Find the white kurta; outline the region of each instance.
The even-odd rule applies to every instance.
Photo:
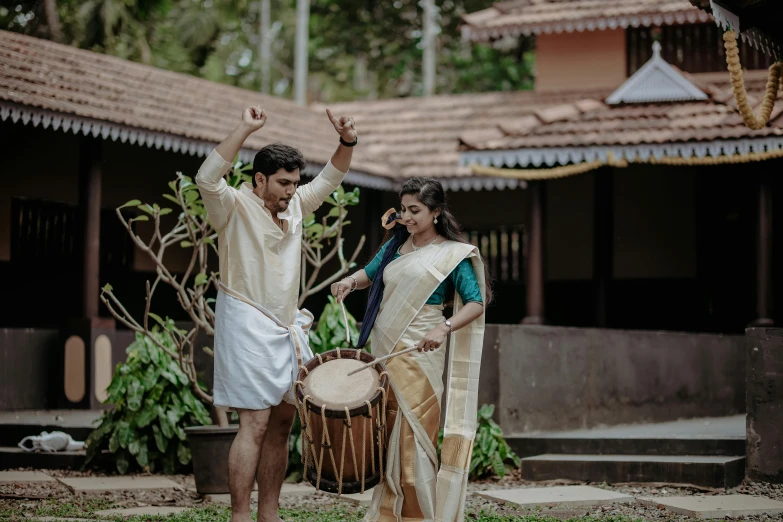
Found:
[[[284,231],[276,225],[261,199],[254,194],[251,183],[245,183],[239,190],[229,187],[223,177],[232,166],[214,150],[201,166],[196,178],[210,221],[218,233],[219,266],[221,282],[227,292],[219,291],[216,313],[214,400],[216,406],[233,408],[264,409],[279,404],[295,380],[296,328],[306,333],[301,312],[297,310],[300,279],[302,223],[304,217],[316,210],[339,185],[345,174],[329,163],[313,181],[297,189],[285,212],[277,213],[284,222]],[[277,332],[269,331],[273,324]]]

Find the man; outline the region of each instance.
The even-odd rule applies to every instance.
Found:
[[[313,181],[297,190],[305,160],[299,150],[276,143],[261,149],[254,158],[252,184],[246,182],[239,190],[229,187],[223,177],[231,167],[231,161],[251,134],[263,127],[267,119],[265,112],[258,106],[245,109],[240,123],[203,163],[196,178],[210,221],[218,232],[219,262],[221,284],[216,305],[215,340],[214,402],[216,407],[236,409],[241,424],[229,455],[229,474],[233,522],[250,522],[250,497],[255,479],[259,485],[258,522],[278,521],[278,500],[288,460],[288,439],[295,412],[292,390],[299,362],[311,355],[306,339],[313,315],[296,308],[300,279],[302,218],[316,210],[341,183],[350,166],[353,147],[358,141],[353,119],[343,116],[337,120],[328,109],[326,114],[340,137],[340,144],[330,161]]]

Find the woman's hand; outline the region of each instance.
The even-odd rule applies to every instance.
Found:
[[[445,343],[450,330],[444,323],[437,326],[429,331],[420,342],[415,345],[421,353],[434,350],[440,347],[444,343]]]
[[[336,298],[338,302],[342,302],[345,298],[352,290],[353,281],[349,279],[345,279],[331,284],[331,291],[332,295]]]

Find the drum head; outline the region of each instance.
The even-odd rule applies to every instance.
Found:
[[[348,373],[366,364],[359,360],[346,358],[327,361],[311,370],[304,380],[304,394],[311,396],[311,402],[320,405],[326,405],[327,409],[337,410],[352,409],[363,404],[374,396],[381,382],[380,376],[373,367],[348,377]]]

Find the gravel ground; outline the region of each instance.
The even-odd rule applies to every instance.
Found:
[[[192,475],[176,475],[168,477],[182,486],[174,490],[109,492],[93,494],[74,494],[65,486],[59,483],[0,484],[0,519],[4,510],[14,509],[32,512],[39,503],[84,505],[88,509],[102,509],[112,507],[131,507],[151,505],[198,507],[207,504],[195,489]],[[474,492],[496,489],[549,487],[584,483],[565,481],[540,482],[534,483],[520,480],[518,474],[514,473],[502,480],[481,481],[469,484],[466,511],[468,521],[482,510],[490,510],[500,514],[519,515],[538,513],[564,519],[582,516],[591,516],[605,518],[619,515],[648,520],[688,520],[688,517],[677,515],[655,506],[645,506],[637,503],[608,505],[591,508],[574,508],[558,506],[530,511],[521,510],[514,505],[498,503],[469,494]],[[674,496],[743,494],[766,497],[783,502],[783,484],[747,483],[730,490],[672,486],[659,484],[645,484],[591,485],[635,496],[650,496],[661,497]],[[281,507],[312,510],[327,510],[338,505],[353,510],[353,503],[322,493],[306,496],[290,496],[281,498]],[[78,477],[95,475],[91,473],[57,470],[46,471],[53,477]],[[740,519],[756,522],[783,522],[783,515],[744,517]]]
[[[589,508],[576,508],[557,506],[526,511],[509,504],[501,504],[477,496],[469,495],[466,507],[467,511],[493,510],[499,513],[516,514],[522,515],[537,512],[565,519],[581,516],[593,516],[603,518],[620,515],[648,520],[693,520],[688,517],[672,513],[659,506],[648,506],[637,503],[623,504],[613,504]],[[687,487],[662,484],[588,484],[597,487],[636,497],[671,497],[697,495],[735,495],[739,494],[757,496],[783,501],[783,484],[757,483],[746,483],[728,490],[699,487]],[[569,481],[531,482],[519,480],[518,473],[514,473],[501,481],[482,481],[469,484],[468,493],[495,489],[534,488],[570,485],[585,485],[585,483]],[[783,521],[783,514],[770,516],[757,516],[739,517],[738,520],[760,521]]]

